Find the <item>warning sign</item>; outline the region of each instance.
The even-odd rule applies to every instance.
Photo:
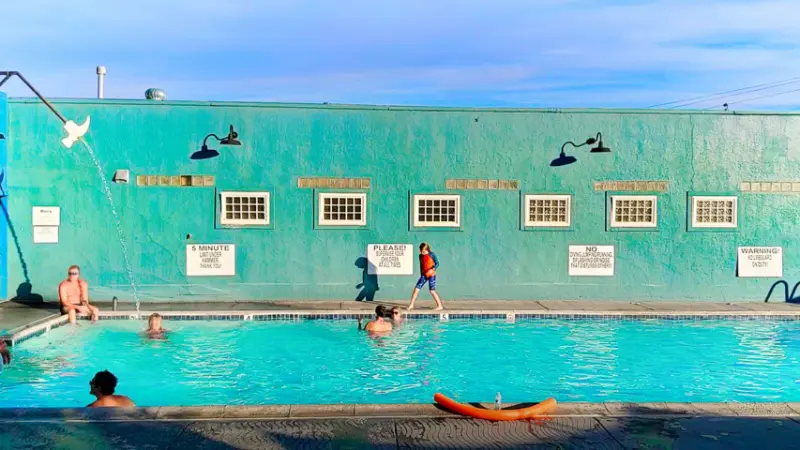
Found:
[[[737,260],[738,264],[738,277],[764,277],[779,278],[783,276],[782,253],[782,247],[739,247]]]
[[[615,252],[614,245],[569,245],[569,276],[614,276]]]

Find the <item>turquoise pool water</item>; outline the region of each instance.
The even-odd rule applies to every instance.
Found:
[[[437,390],[465,401],[492,401],[499,390],[505,401],[531,401],[554,395],[559,401],[708,402],[735,401],[800,401],[800,323],[759,321],[571,321],[549,320],[521,321],[515,324],[488,320],[410,321],[386,338],[371,338],[356,329],[355,321],[309,320],[293,322],[164,322],[172,332],[167,341],[150,341],[139,336],[144,322],[114,321],[63,327],[14,347],[14,363],[0,373],[0,407],[79,407],[91,402],[88,383],[96,371],[107,369],[119,376],[118,392],[131,396],[141,406],[179,405],[323,403],[397,403],[430,402]]]

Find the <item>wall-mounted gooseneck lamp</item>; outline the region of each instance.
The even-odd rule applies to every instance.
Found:
[[[590,150],[590,153],[609,153],[611,152],[610,148],[604,146],[601,133],[599,131],[595,138],[589,138],[584,143],[576,144],[572,141],[567,141],[562,145],[560,155],[555,159],[551,161],[550,166],[555,167],[568,165],[577,162],[577,157],[566,155],[565,152],[565,147],[570,144],[572,147],[577,148],[587,145],[592,145],[596,143],[598,144]]]
[[[212,137],[218,141],[222,145],[232,145],[237,146],[241,145],[241,141],[238,140],[238,134],[232,125],[230,125],[228,136],[221,138],[213,133],[209,134],[203,139],[203,143],[201,149],[191,155],[191,159],[196,160],[200,160],[213,158],[219,156],[219,152],[214,149],[210,149],[207,145],[207,140]]]

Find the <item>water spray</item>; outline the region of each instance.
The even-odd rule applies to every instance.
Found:
[[[118,235],[135,303],[137,316],[140,311],[140,303],[137,288],[129,258],[126,244],[120,220],[114,204],[112,194],[102,168],[91,146],[83,138],[88,131],[91,117],[87,116],[83,124],[77,124],[73,121],[67,119],[25,79],[23,75],[16,71],[0,71],[0,88],[12,77],[16,76],[39,98],[62,123],[67,135],[61,142],[68,150],[76,142],[81,140],[93,161],[102,182],[104,192],[107,197],[116,223]],[[102,95],[102,83],[98,79],[98,95]],[[101,67],[98,67],[99,76]],[[106,72],[104,66],[102,72]]]

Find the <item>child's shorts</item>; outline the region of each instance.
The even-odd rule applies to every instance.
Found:
[[[426,278],[423,274],[419,279],[416,285],[417,290],[418,289],[422,289],[424,286],[426,282],[427,282],[429,286],[429,290],[433,291],[435,290],[436,280],[436,275],[433,276],[429,278]]]

